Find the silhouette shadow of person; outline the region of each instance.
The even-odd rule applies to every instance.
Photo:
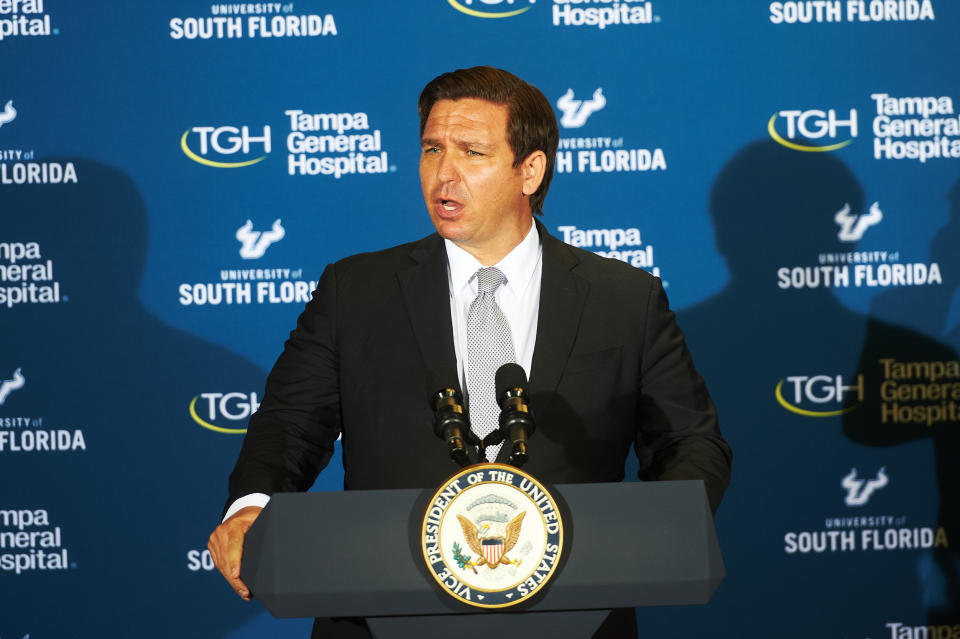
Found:
[[[17,588],[4,589],[2,636],[151,637],[224,636],[263,609],[240,601],[203,557],[208,534],[215,526],[225,493],[226,476],[240,447],[240,437],[205,430],[188,415],[191,399],[205,392],[260,391],[265,371],[232,351],[171,327],[150,313],[138,299],[138,287],[148,244],[147,208],[132,180],[120,171],[85,158],[62,158],[49,161],[75,167],[77,182],[4,185],[0,194],[4,215],[0,243],[34,246],[17,264],[53,276],[35,284],[57,285],[59,297],[48,303],[21,303],[1,308],[4,343],[0,357],[0,378],[8,380],[13,369],[20,369],[24,385],[8,394],[0,410],[0,417],[27,416],[27,427],[10,420],[0,473],[0,481],[6,488],[1,509],[43,510],[50,525],[24,529],[29,531],[57,530],[61,547],[18,549],[18,553],[67,550],[68,566],[53,571],[29,569],[16,576]]]
[[[950,216],[946,225],[939,229],[932,240],[928,268],[935,264],[942,275],[942,283],[922,286],[888,288],[873,298],[859,368],[873,375],[881,392],[871,405],[870,420],[845,417],[844,430],[853,441],[871,446],[892,447],[927,440],[932,442],[938,501],[937,542],[921,554],[917,567],[929,625],[955,624],[960,613],[960,550],[948,541],[960,534],[960,469],[956,462],[960,447],[960,367],[955,350],[950,352],[930,340],[919,340],[903,345],[899,332],[890,322],[907,325],[925,334],[945,340],[954,349],[960,348],[960,331],[950,324],[951,303],[960,288],[960,180],[956,180],[948,193]]]
[[[878,411],[878,382],[865,370],[864,352],[883,352],[889,357],[948,360],[955,357],[951,348],[913,330],[867,317],[842,305],[833,289],[857,286],[850,246],[840,240],[835,216],[847,205],[853,214],[866,211],[863,190],[855,175],[835,154],[797,152],[765,139],[741,148],[723,167],[712,186],[709,204],[718,249],[727,262],[731,279],[717,295],[679,312],[677,317],[718,408],[722,430],[738,456],[733,481],[716,519],[729,575],[711,605],[684,618],[702,621],[705,630],[719,623],[736,627],[747,617],[755,628],[777,628],[777,636],[818,637],[826,626],[839,633],[862,634],[863,622],[881,609],[893,616],[917,614],[920,596],[916,591],[916,551],[878,556],[861,548],[861,530],[849,522],[856,516],[902,511],[915,526],[922,518],[911,502],[911,491],[932,489],[911,475],[911,467],[928,462],[929,451],[898,451],[863,446],[848,435],[854,430],[870,431]],[[892,484],[857,506],[842,484],[853,468],[862,482],[886,472]],[[819,612],[797,620],[797,603]],[[851,592],[847,575],[858,574],[857,592]],[[884,585],[899,578],[897,589]]]

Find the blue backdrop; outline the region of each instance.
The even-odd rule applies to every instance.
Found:
[[[432,231],[419,191],[416,98],[423,85],[440,72],[483,63],[505,68],[541,87],[561,120],[561,148],[543,222],[565,241],[647,268],[662,278],[735,453],[733,482],[716,519],[729,575],[709,606],[637,610],[643,636],[854,638],[949,636],[960,634],[960,482],[956,462],[960,439],[960,76],[956,69],[960,5],[946,0],[831,0],[731,3],[683,1],[485,0],[107,3],[58,0],[0,0],[0,637],[304,637],[309,620],[275,621],[257,603],[245,604],[223,583],[204,548],[218,517],[247,418],[261,397],[265,377],[324,265],[344,256],[416,239]],[[343,478],[337,457],[314,488],[337,491]]]

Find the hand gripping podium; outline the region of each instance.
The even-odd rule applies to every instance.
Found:
[[[556,574],[539,595],[508,609],[484,610],[463,604],[441,590],[430,576],[421,553],[420,536],[423,513],[434,489],[418,489],[276,494],[246,534],[241,576],[252,592],[275,617],[366,617],[375,637],[439,636],[444,632],[459,637],[515,636],[548,629],[552,637],[590,637],[612,608],[707,603],[726,574],[703,484],[699,480],[638,483],[566,484],[551,488],[564,519],[564,551]]]

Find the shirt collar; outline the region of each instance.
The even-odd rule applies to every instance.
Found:
[[[535,223],[531,222],[531,229],[517,246],[494,266],[500,269],[506,277],[506,284],[518,298],[523,296],[532,278],[541,253],[541,244]],[[448,263],[448,279],[451,297],[455,296],[469,285],[476,291],[475,272],[484,266],[475,257],[449,240],[444,239]]]

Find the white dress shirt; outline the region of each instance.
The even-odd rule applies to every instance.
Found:
[[[495,265],[505,276],[505,283],[495,292],[495,298],[510,325],[517,362],[524,370],[529,378],[536,338],[542,274],[542,247],[536,226],[531,220],[531,228],[521,242],[507,255]],[[468,340],[466,323],[470,306],[477,295],[476,271],[485,266],[469,253],[449,240],[444,240],[447,254],[449,294],[454,344],[461,387],[466,393]],[[265,507],[270,498],[268,494],[254,493],[242,497],[233,502],[224,516],[224,521],[244,507],[251,506]]]
[[[542,251],[536,227],[533,223],[530,230],[522,241],[507,255],[495,265],[505,276],[505,283],[496,290],[495,298],[510,326],[516,360],[529,377],[537,329],[542,266]],[[478,290],[476,272],[484,266],[472,255],[449,240],[445,240],[448,263],[448,276],[454,344],[461,386],[466,393],[467,386],[466,361],[468,349],[467,317]]]

